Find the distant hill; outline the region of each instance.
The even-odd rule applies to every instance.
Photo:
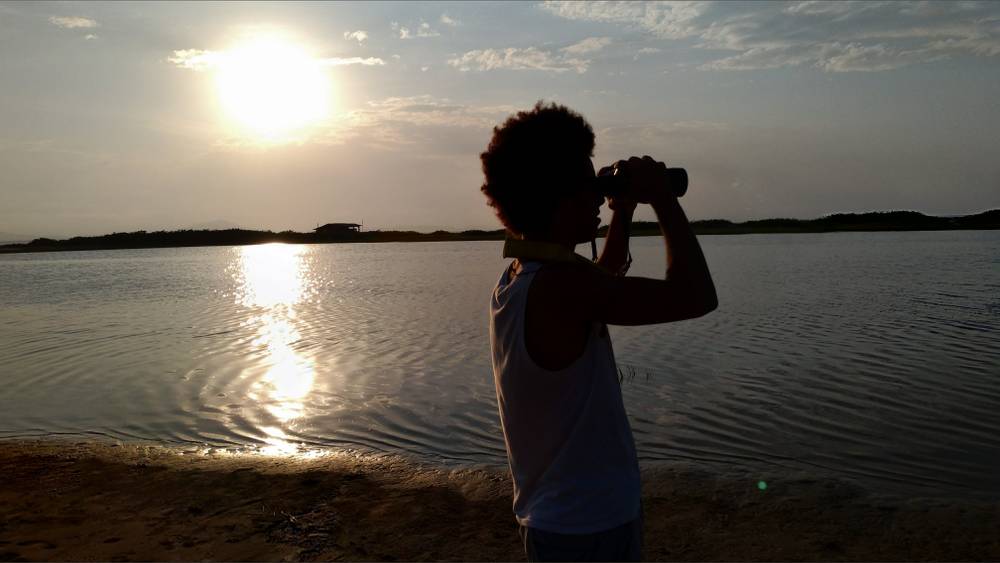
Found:
[[[63,240],[41,238],[22,244],[0,245],[0,253],[205,246],[261,244],[271,242],[304,243],[399,242],[441,241],[503,240],[504,230],[468,230],[455,233],[441,230],[428,233],[409,231],[371,231],[331,234],[261,231],[231,228],[219,230],[199,229],[169,231],[118,233],[89,237],[75,237]],[[977,214],[952,217],[929,216],[915,211],[895,211],[852,214],[835,214],[812,220],[781,218],[748,221],[739,223],[719,219],[695,221],[691,224],[698,235],[712,235],[771,233],[810,233],[848,231],[980,230],[1000,228],[1000,208]],[[659,226],[654,222],[633,222],[630,233],[634,236],[659,235]],[[608,229],[605,225],[599,232],[602,237]]]
[[[1000,208],[972,215],[947,217],[930,216],[914,211],[898,211],[832,214],[821,218],[809,220],[782,218],[755,220],[738,223],[718,219],[691,222],[696,234],[802,233],[857,231],[890,231],[1000,229]],[[656,222],[633,222],[632,233],[638,236],[660,233]]]
[[[194,230],[217,230],[238,229],[239,225],[230,221],[221,219],[217,219],[192,225],[189,229]]]

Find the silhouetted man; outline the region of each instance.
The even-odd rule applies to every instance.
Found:
[[[642,529],[639,468],[632,434],[624,407],[607,325],[637,325],[670,322],[699,317],[717,308],[717,300],[713,283],[699,245],[676,198],[665,187],[667,167],[647,156],[620,161],[614,165],[628,181],[623,196],[608,198],[613,215],[603,252],[595,264],[573,253],[575,246],[596,237],[603,200],[591,159],[594,146],[594,132],[582,116],[560,105],[539,103],[530,111],[520,112],[495,129],[489,147],[481,156],[485,180],[482,189],[510,236],[504,254],[516,258],[503,273],[492,295],[490,326],[493,367],[500,414],[514,486],[514,509],[529,560],[614,561],[641,559]],[[623,276],[628,255],[626,230],[637,203],[652,205],[664,236],[668,263],[665,280]]]

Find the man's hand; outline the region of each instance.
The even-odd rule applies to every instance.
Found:
[[[621,159],[614,165],[620,173],[624,173],[628,182],[627,197],[641,203],[652,203],[670,195],[666,188],[667,178],[667,168],[665,164],[646,155],[641,158],[633,156],[626,161]]]
[[[608,324],[635,325],[669,322],[699,317],[717,308],[718,302],[715,287],[701,248],[677,199],[668,188],[668,173],[665,164],[647,156],[618,162],[613,166],[627,178],[626,194],[616,205],[629,201],[652,204],[665,240],[667,270],[664,279],[616,276],[587,268],[548,268],[540,271],[533,282],[532,291],[539,291],[552,309],[552,314],[580,321],[600,321]],[[615,228],[615,218],[623,219],[625,214],[616,213],[608,232],[609,242]],[[613,246],[606,242],[605,251]],[[609,259],[608,264],[618,264]]]
[[[633,212],[637,206],[638,202],[624,194],[623,196],[616,196],[608,197],[608,204],[610,209],[614,211],[619,211],[627,213]]]

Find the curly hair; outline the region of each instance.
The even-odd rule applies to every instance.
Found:
[[[503,225],[510,231],[519,235],[543,233],[549,225],[560,197],[564,196],[571,187],[567,185],[571,172],[577,168],[581,159],[592,157],[595,141],[594,131],[581,115],[564,106],[538,101],[532,110],[519,112],[495,128],[487,150],[480,155],[485,181],[481,189]]]

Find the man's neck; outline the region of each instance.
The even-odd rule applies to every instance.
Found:
[[[578,262],[585,259],[575,253],[573,247],[542,239],[518,239],[510,238],[505,241],[503,252],[504,257],[510,257],[517,258],[519,262],[530,261],[553,262]]]
[[[559,245],[571,252],[575,251],[576,243],[572,239],[572,237],[559,236],[558,234],[550,233],[549,234],[538,236],[524,236],[523,240],[530,243],[537,243],[545,245]]]

